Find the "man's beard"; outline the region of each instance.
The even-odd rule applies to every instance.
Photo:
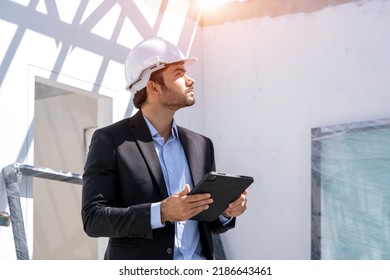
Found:
[[[188,93],[186,90],[186,94],[185,97],[181,96],[181,93],[176,91],[172,90],[165,85],[163,85],[162,88],[163,94],[164,94],[166,98],[169,94],[170,97],[182,97],[178,99],[176,98],[170,98],[170,100],[169,101],[165,99],[163,100],[163,104],[165,107],[175,111],[181,108],[191,106],[195,104],[195,99],[194,94],[190,97],[188,97]],[[190,90],[193,91],[193,89]]]

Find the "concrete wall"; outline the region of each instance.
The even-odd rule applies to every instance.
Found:
[[[237,221],[237,228],[222,236],[230,259],[310,259],[310,128],[318,126],[390,117],[390,106],[388,73],[390,69],[389,47],[390,2],[385,0],[339,1],[335,0],[311,1],[248,1],[228,7],[217,16],[214,11],[205,11],[201,21],[198,7],[191,1],[174,0],[98,1],[77,0],[73,1],[13,0],[0,2],[0,26],[1,34],[0,55],[0,168],[16,161],[29,164],[34,164],[34,124],[35,84],[43,79],[48,84],[112,99],[111,118],[99,121],[98,108],[98,125],[117,120],[134,113],[128,93],[124,91],[123,62],[130,48],[144,38],[162,36],[178,44],[184,52],[201,58],[200,62],[188,70],[197,82],[197,104],[178,113],[178,123],[210,136],[215,143],[218,170],[253,175],[256,182],[251,186],[247,213]],[[29,247],[33,253],[33,183],[26,181],[22,193],[22,201]],[[0,227],[0,259],[15,259],[11,228]],[[7,210],[4,181],[0,178],[0,210]]]
[[[289,8],[295,12],[289,14],[285,6],[270,11],[267,17],[267,10],[259,17],[235,20],[231,16],[227,22],[209,20],[203,30],[204,91],[205,133],[214,139],[219,170],[230,172],[255,175],[255,183],[250,188],[247,214],[238,220],[237,228],[223,236],[230,257],[236,259],[310,259],[311,223],[311,128],[320,126],[377,119],[390,117],[390,32],[390,1],[360,1],[308,10],[310,6],[301,5],[303,1],[291,2]],[[254,11],[249,2],[247,10]],[[227,10],[224,15],[232,15]]]

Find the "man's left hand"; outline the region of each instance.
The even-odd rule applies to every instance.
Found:
[[[226,217],[235,217],[239,216],[243,213],[244,213],[247,207],[246,205],[247,203],[247,195],[248,191],[246,189],[240,196],[239,198],[229,204],[228,208],[223,212],[223,215]]]

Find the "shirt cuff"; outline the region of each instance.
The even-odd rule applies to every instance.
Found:
[[[233,218],[226,218],[225,216],[221,215],[220,214],[219,219],[220,221],[223,226],[224,226],[230,222]]]
[[[154,229],[160,228],[165,226],[161,221],[161,215],[160,206],[160,202],[156,203],[152,203],[151,206],[151,228]]]

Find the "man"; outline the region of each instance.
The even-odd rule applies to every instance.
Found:
[[[186,66],[195,62],[197,58],[186,58],[176,46],[160,38],[156,38],[140,42],[130,53],[125,64],[128,89],[134,94],[133,103],[139,110],[134,116],[98,130],[93,135],[83,177],[82,210],[82,218],[85,232],[92,237],[110,237],[104,259],[214,259],[212,233],[222,233],[234,227],[236,217],[242,214],[246,208],[246,191],[235,201],[231,203],[220,218],[213,222],[189,220],[195,215],[207,209],[213,201],[209,194],[188,195],[191,189],[208,171],[215,171],[214,149],[211,140],[201,135],[176,125],[173,115],[177,110],[195,104],[194,89],[194,81],[186,73]]]

